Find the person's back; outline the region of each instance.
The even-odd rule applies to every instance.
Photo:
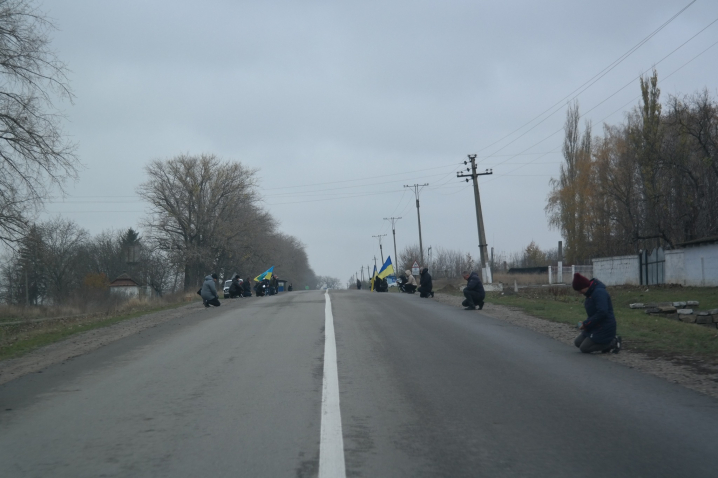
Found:
[[[428,298],[429,296],[434,297],[432,278],[428,271],[428,268],[424,268],[420,274],[420,285],[418,289],[421,298]]]
[[[478,305],[479,310],[483,310],[485,295],[485,290],[477,272],[473,271],[469,273],[469,271],[463,271],[462,274],[463,278],[468,281],[463,291],[465,299],[462,303],[466,310],[475,310]]]
[[[242,291],[239,276],[235,275],[233,278],[229,288],[229,294],[230,298],[236,298],[241,296]]]
[[[219,306],[220,304],[218,297],[215,281],[217,277],[216,273],[205,277],[205,280],[201,289],[200,294],[203,300],[205,307],[209,307],[210,305]]]

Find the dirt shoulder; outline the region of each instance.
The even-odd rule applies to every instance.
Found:
[[[610,360],[681,385],[707,395],[718,398],[718,367],[714,364],[688,357],[662,355],[657,353],[644,353],[625,350],[618,354],[595,354],[597,359]],[[576,329],[570,325],[548,321],[527,314],[518,308],[498,305],[487,303],[481,313],[537,332],[551,337],[572,346],[577,333]],[[446,294],[436,293],[434,300],[455,307],[461,307],[462,297]],[[467,314],[478,313],[466,311]]]
[[[203,308],[202,302],[196,301],[177,308],[160,311],[121,321],[109,326],[95,329],[73,335],[66,339],[40,348],[16,358],[0,361],[0,385],[29,373],[37,372],[49,366],[92,351],[110,343],[140,332],[144,330],[197,311]]]

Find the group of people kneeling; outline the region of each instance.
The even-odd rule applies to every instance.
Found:
[[[398,285],[401,292],[414,294],[417,290],[420,294],[420,297],[425,298],[434,297],[432,278],[428,271],[428,268],[423,268],[420,273],[419,285],[418,287],[415,279],[410,270],[406,270],[397,280]]]
[[[585,296],[584,307],[587,315],[586,319],[578,323],[578,327],[581,331],[574,341],[574,345],[583,353],[599,352],[604,353],[619,353],[622,347],[622,339],[617,333],[617,327],[611,299],[604,284],[597,279],[589,279],[576,272],[573,277],[572,288]],[[463,291],[465,299],[462,304],[466,310],[482,310],[484,305],[485,291],[480,277],[477,272],[463,271],[462,276],[468,282]],[[399,279],[399,287],[403,292],[412,293],[418,290],[422,293],[421,297],[433,296],[431,277],[428,273],[428,269],[424,268],[421,274],[421,281],[418,289],[414,278],[408,269]]]

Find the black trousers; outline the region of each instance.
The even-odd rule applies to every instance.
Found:
[[[432,292],[431,288],[423,286],[421,286],[417,289],[420,293],[420,297],[423,298],[428,298],[432,293]]]
[[[615,340],[608,343],[596,343],[592,341],[589,337],[582,332],[582,333],[578,335],[574,341],[574,345],[579,348],[582,353],[603,352],[605,350],[609,350],[613,348],[615,344]]]
[[[478,306],[480,310],[483,308],[485,296],[485,292],[479,292],[471,290],[464,289],[463,291],[465,299],[461,304],[465,307],[474,307]]]
[[[204,305],[207,306],[211,305],[217,307],[218,307],[221,305],[217,297],[213,299],[209,300],[204,300]]]

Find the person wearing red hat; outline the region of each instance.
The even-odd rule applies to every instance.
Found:
[[[588,318],[579,324],[580,333],[573,343],[583,353],[599,352],[604,353],[612,352],[617,354],[621,350],[621,337],[616,335],[616,322],[610,296],[604,284],[597,279],[589,279],[575,272],[572,284],[573,289],[585,296],[584,305]]]

